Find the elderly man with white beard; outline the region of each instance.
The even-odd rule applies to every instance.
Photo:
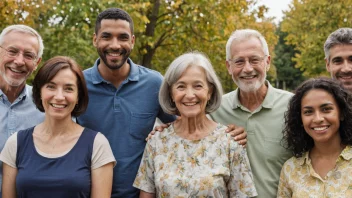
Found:
[[[228,40],[226,47],[226,67],[233,80],[238,87],[237,89],[223,96],[221,106],[218,110],[211,114],[212,119],[223,124],[228,124],[232,123],[244,127],[247,132],[247,150],[254,177],[255,184],[258,194],[257,198],[274,198],[276,196],[280,173],[283,163],[293,155],[281,145],[282,133],[284,122],[284,113],[287,109],[287,105],[293,94],[289,92],[272,87],[266,79],[266,73],[270,67],[270,57],[267,43],[264,37],[256,30],[243,29],[234,31]]]

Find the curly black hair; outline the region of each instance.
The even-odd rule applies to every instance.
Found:
[[[345,145],[352,145],[352,96],[338,81],[328,78],[322,77],[320,78],[310,79],[304,82],[296,89],[295,94],[291,99],[289,103],[288,109],[285,113],[285,127],[283,131],[283,140],[284,146],[288,149],[292,150],[294,157],[300,157],[306,152],[310,150],[314,147],[314,142],[312,138],[307,134],[304,128],[301,117],[301,103],[302,99],[310,90],[317,89],[321,89],[327,92],[333,96],[336,101],[340,110],[341,115],[344,119],[340,121],[339,133],[341,138],[341,143]]]

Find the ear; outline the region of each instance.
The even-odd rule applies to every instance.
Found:
[[[93,46],[96,47],[97,47],[97,36],[94,32],[93,39]]]
[[[229,61],[226,60],[226,67],[228,71],[229,74],[232,75],[232,72],[231,67]]]
[[[330,65],[330,61],[329,60],[325,58],[324,61],[325,59],[326,69],[329,73],[331,72],[330,68],[331,70]]]
[[[132,35],[131,42],[132,46],[131,49],[133,49],[135,42],[135,35]]]
[[[33,71],[35,71],[37,68],[42,59],[43,58],[39,58],[36,63],[36,66]]]
[[[270,68],[271,58],[270,54],[269,56],[268,54],[266,61],[266,71],[268,72]]]

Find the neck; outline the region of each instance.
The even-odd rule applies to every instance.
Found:
[[[340,154],[342,151],[346,146],[346,145],[341,144],[340,137],[333,141],[335,142],[317,143],[315,141],[314,147],[311,149],[310,154],[312,156],[316,157],[335,158],[340,155]]]
[[[239,100],[243,106],[244,106],[249,110],[252,112],[258,108],[263,102],[267,93],[268,88],[264,83],[258,90],[251,92],[245,92],[241,90],[239,90]]]
[[[206,136],[212,131],[213,131],[217,124],[217,123],[207,118],[205,114],[203,116],[191,118],[185,118],[181,116],[181,118],[176,120],[174,124],[175,131],[182,137],[183,137],[187,139],[191,139],[196,140],[194,139],[199,139]]]
[[[25,86],[25,82],[18,86],[10,86],[0,75],[0,88],[2,91],[7,97],[10,103],[13,103],[20,94],[24,88]]]
[[[46,135],[50,134],[52,136],[56,136],[72,132],[79,125],[74,122],[73,121],[71,116],[68,117],[61,120],[53,119],[47,117],[49,116],[46,116],[44,121],[41,125],[42,132],[48,134]]]
[[[104,61],[100,61],[100,63],[98,66],[98,70],[102,77],[106,80],[110,82],[117,88],[118,88],[123,81],[128,77],[130,70],[130,66],[128,62],[126,61],[122,67],[118,69],[111,69],[106,66],[103,62]]]

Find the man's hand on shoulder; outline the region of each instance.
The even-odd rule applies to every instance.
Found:
[[[148,137],[146,138],[146,142],[147,141],[154,135],[156,131],[163,132],[164,129],[169,127],[171,124],[172,123],[166,123],[168,124],[163,124],[156,126],[155,127],[148,135]]]
[[[244,128],[243,127],[237,126],[233,124],[231,124],[227,125],[228,128],[226,130],[227,133],[232,134],[230,135],[235,138],[233,139],[238,142],[241,145],[245,147],[247,142],[247,134]]]

